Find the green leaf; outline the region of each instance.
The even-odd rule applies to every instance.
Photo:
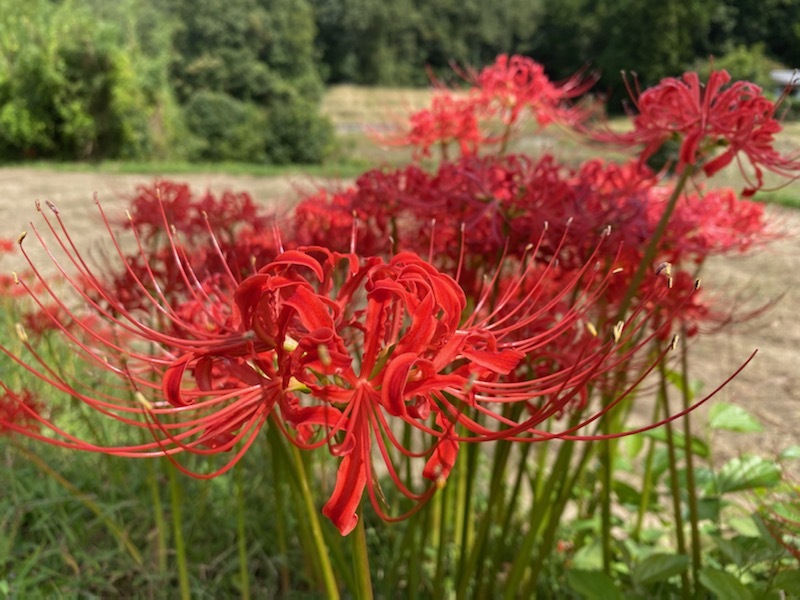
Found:
[[[741,432],[759,432],[763,431],[763,427],[759,421],[750,413],[743,408],[734,404],[723,402],[719,402],[710,407],[708,419],[710,428],[714,429]]]
[[[690,449],[694,455],[704,458],[709,458],[709,447],[704,441],[697,437],[692,436]],[[640,434],[654,440],[662,442],[666,442],[666,430],[663,428],[657,428]],[[681,451],[685,451],[686,446],[685,437],[680,431],[673,431],[673,438],[675,446]]]
[[[789,447],[785,449],[780,453],[779,458],[783,460],[796,459],[800,458],[800,446],[796,445]]]
[[[567,580],[569,587],[583,598],[587,600],[603,600],[607,599],[618,600],[622,600],[623,596],[612,578],[601,571],[587,570],[572,570],[567,573]]]
[[[789,570],[782,571],[776,575],[773,581],[773,589],[777,589],[782,590],[796,597],[800,597],[800,570],[796,569],[791,569]]]
[[[689,564],[689,556],[677,554],[656,553],[650,556],[637,565],[633,573],[633,578],[638,584],[643,585],[664,581],[685,571]]]
[[[666,374],[667,376],[667,380],[680,390],[683,389],[684,378],[681,373],[669,369]],[[689,399],[690,403],[702,391],[703,385],[702,381],[698,380],[690,380],[688,385]]]
[[[748,600],[753,598],[752,592],[733,575],[724,571],[710,567],[706,567],[701,570],[699,574],[699,581],[703,586],[718,598],[728,600]]]
[[[583,569],[587,571],[593,571],[602,567],[603,562],[602,555],[602,547],[599,539],[596,539],[589,544],[579,549],[575,554],[573,558],[573,565],[579,570]]]
[[[756,523],[751,516],[745,516],[741,517],[731,517],[727,519],[727,524],[734,530],[741,535],[747,537],[756,538],[760,537],[761,533]]]
[[[755,456],[736,457],[729,461],[719,470],[716,480],[716,489],[719,494],[723,494],[736,491],[747,490],[763,487],[772,487],[780,483],[782,472],[780,466],[773,461]]]

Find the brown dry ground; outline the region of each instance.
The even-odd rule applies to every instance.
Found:
[[[718,460],[743,452],[775,453],[792,444],[800,444],[800,320],[797,315],[800,298],[800,211],[771,207],[769,211],[775,229],[784,233],[784,237],[746,256],[716,259],[702,272],[704,291],[740,301],[742,312],[782,297],[765,315],[694,342],[692,374],[705,382],[707,392],[723,380],[758,347],[758,355],[745,371],[717,395],[719,399],[739,404],[756,414],[766,427],[763,433],[729,436],[716,435],[714,449]],[[14,167],[0,169],[0,236],[16,238],[36,216],[33,202],[48,200],[56,204],[81,244],[89,244],[106,236],[92,198],[95,193],[106,209],[118,216],[137,184],[152,182],[153,176],[88,173],[66,173]],[[193,174],[176,176],[175,180],[188,182],[195,190],[210,189],[217,192],[228,189],[249,191],[257,201],[287,210],[296,198],[298,188],[308,189],[318,183],[302,177],[266,177]],[[7,272],[12,269],[11,257],[5,257],[0,267]]]

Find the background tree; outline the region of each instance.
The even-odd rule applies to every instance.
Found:
[[[46,157],[64,159],[128,158],[152,155],[157,149],[155,130],[166,131],[163,107],[168,95],[165,91],[165,69],[160,73],[139,69],[149,61],[135,31],[128,31],[98,16],[91,4],[71,2],[56,3],[40,0],[23,3],[11,0],[1,0],[0,5],[0,157],[15,160],[30,157]],[[130,16],[141,4],[135,0],[117,4],[117,14]]]
[[[168,8],[179,24],[173,39],[174,47],[171,74],[178,98],[185,111],[186,122],[193,136],[190,154],[193,158],[285,162],[293,161],[316,162],[322,159],[332,139],[332,131],[319,114],[317,106],[323,90],[322,81],[315,64],[315,26],[310,6],[304,0],[211,0],[201,3],[185,0],[172,0]],[[286,121],[291,121],[292,133],[286,131]]]

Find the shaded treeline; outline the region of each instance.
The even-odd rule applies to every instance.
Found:
[[[715,66],[728,68],[736,76],[769,86],[768,70],[777,66],[796,66],[800,53],[800,1],[794,0],[497,0],[187,0],[117,0],[0,0],[0,159],[50,158],[63,159],[139,158],[242,161],[276,163],[322,161],[334,139],[330,125],[317,111],[325,83],[349,82],[368,85],[426,85],[430,73],[457,84],[452,66],[478,66],[491,62],[498,53],[525,53],[544,64],[552,78],[559,79],[585,67],[602,75],[595,89],[621,100],[624,94],[620,71],[636,72],[644,85],[691,68],[707,71],[712,54]]]

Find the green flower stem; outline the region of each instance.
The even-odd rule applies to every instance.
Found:
[[[281,456],[274,449],[270,454],[272,465],[273,487],[276,516],[275,518],[278,550],[280,555],[279,573],[281,584],[281,597],[286,599],[291,586],[288,560],[288,549],[286,527],[288,520],[287,508],[285,502],[285,466]]]
[[[658,251],[658,245],[666,230],[669,220],[686,185],[694,171],[694,165],[688,164],[680,176],[646,248],[642,258],[623,299],[617,314],[617,320],[623,320],[634,297]]]
[[[664,425],[668,452],[668,461],[670,476],[670,488],[672,500],[675,525],[677,553],[686,555],[686,548],[683,519],[680,498],[680,484],[678,478],[677,455],[673,432],[672,422],[668,422]],[[659,397],[662,404],[663,414],[670,415],[666,368],[662,360],[659,364]],[[682,584],[681,597],[687,600],[690,596],[689,581],[686,572],[681,573]]]
[[[559,482],[552,506],[549,513],[547,521],[540,523],[539,528],[546,526],[544,533],[540,537],[539,550],[535,560],[531,566],[531,572],[521,597],[535,597],[534,591],[540,574],[545,564],[546,559],[551,556],[556,540],[556,534],[561,523],[561,516],[576,487],[578,481],[582,476],[590,458],[593,454],[593,445],[584,443],[582,455],[575,466],[570,470],[554,471],[550,478],[557,478]],[[574,447],[575,442],[570,441],[564,443]],[[565,477],[571,471],[571,477]]]
[[[287,473],[291,488],[297,497],[298,525],[303,547],[308,553],[308,557],[312,562],[328,599],[338,600],[340,596],[329,553],[329,549],[324,538],[318,512],[315,506],[303,458],[298,448],[283,438],[277,426],[268,428],[267,437],[273,456],[273,462],[277,460],[290,468],[285,472],[282,465],[275,473]]]
[[[329,556],[327,545],[324,538],[317,510],[314,503],[303,459],[298,448],[290,444],[290,452],[292,460],[292,466],[295,471],[303,509],[305,510],[305,516],[310,527],[312,539],[320,568],[320,573],[327,598],[331,600],[338,600],[340,595]]]
[[[474,487],[480,444],[469,444],[466,449],[466,459],[464,463],[465,478],[463,487],[460,488],[460,502],[462,506],[462,513],[460,544],[456,546],[461,549],[457,580],[459,584],[459,590],[466,592],[466,582],[471,577],[471,573],[467,566],[473,542],[474,532],[474,515],[472,510],[474,494]],[[466,597],[457,591],[457,599]]]
[[[649,439],[647,453],[645,460],[645,469],[642,482],[642,491],[638,509],[636,523],[631,535],[634,540],[639,541],[645,517],[650,501],[653,485],[653,466],[655,451],[655,440]],[[657,422],[659,415],[660,406],[657,401],[653,407],[653,413],[650,422]]]
[[[612,563],[612,521],[611,500],[613,481],[613,458],[612,439],[603,439],[599,445],[601,469],[601,542],[603,570],[607,575],[611,575]],[[611,432],[611,419],[606,415],[602,418],[601,429],[603,434],[608,436]]]
[[[647,273],[652,267],[652,263],[658,251],[658,245],[665,232],[678,201],[694,171],[694,165],[688,164],[681,174],[669,198],[659,221],[651,237],[618,310],[616,321],[623,321],[632,301]],[[613,440],[607,439],[600,444],[600,459],[602,466],[601,519],[601,541],[604,573],[610,574],[612,560],[611,541],[611,499],[612,475],[615,444]],[[604,415],[601,421],[601,432],[606,435],[612,433],[611,419]]]
[[[680,340],[681,380],[681,392],[683,403],[683,409],[687,412],[683,419],[683,430],[685,442],[686,480],[691,538],[693,582],[696,586],[699,579],[699,572],[702,566],[702,552],[699,528],[699,516],[697,488],[694,467],[694,455],[692,445],[692,438],[691,415],[688,411],[692,400],[689,385],[689,373],[687,336],[684,328]]]
[[[518,597],[526,572],[530,567],[533,554],[537,544],[541,539],[541,530],[547,516],[553,521],[559,522],[560,511],[564,509],[555,500],[562,497],[563,486],[566,479],[564,474],[568,472],[575,445],[574,441],[564,441],[560,448],[556,460],[544,485],[540,496],[535,498],[530,514],[528,531],[520,543],[516,558],[509,573],[504,594],[504,600],[512,600]],[[539,547],[538,559],[542,559],[543,548]]]
[[[511,493],[502,507],[505,514],[502,523],[501,529],[506,537],[506,545],[508,548],[508,542],[516,536],[509,535],[512,530],[511,522],[515,514],[517,514],[517,504],[523,481],[525,480],[528,473],[527,459],[533,444],[523,444],[519,459],[519,463]],[[542,446],[548,443],[543,441]]]
[[[242,467],[241,462],[234,470],[234,475],[236,491],[237,519],[237,544],[239,563],[239,571],[241,590],[241,598],[244,600],[249,600],[250,596],[250,588],[248,564],[247,551],[247,544],[245,526],[245,510],[244,487],[242,477]]]
[[[432,501],[436,501],[440,504],[439,511],[439,526],[437,551],[436,570],[432,597],[436,598],[440,598],[444,596],[444,585],[446,574],[446,556],[451,528],[450,515],[452,500],[454,493],[455,487],[451,485],[446,485],[443,489],[439,491],[437,497]]]
[[[191,596],[189,583],[188,566],[185,543],[182,528],[183,519],[182,514],[182,510],[183,496],[181,486],[176,473],[176,469],[172,464],[168,464],[168,471],[170,492],[171,512],[173,528],[173,532],[180,592],[180,596],[182,600],[190,600]]]
[[[497,565],[499,561],[496,557],[490,556],[493,549],[498,552],[503,544],[492,544],[489,540],[493,526],[502,521],[507,468],[512,449],[516,444],[502,440],[495,444],[488,500],[475,535],[475,539],[471,549],[466,571],[468,577],[459,582],[459,593],[466,593],[466,586],[469,579],[474,581],[475,589],[473,593],[475,597],[482,597],[484,593],[483,585],[484,577],[484,569],[492,564]],[[506,417],[513,421],[517,420],[523,409],[522,405],[508,406],[504,413]]]
[[[33,464],[43,473],[61,486],[103,522],[106,527],[110,532],[125,549],[138,566],[143,566],[143,560],[140,552],[130,540],[124,529],[105,514],[101,507],[86,494],[81,491],[37,455],[31,452],[18,443],[12,438],[11,443],[17,451]]]
[[[476,591],[474,597],[482,598],[485,592],[483,584],[484,574],[484,568],[498,565],[498,558],[490,556],[493,548],[498,550],[503,546],[499,544],[492,544],[489,540],[493,526],[502,520],[502,507],[505,496],[504,492],[507,466],[513,443],[505,441],[499,441],[496,445],[488,500],[471,551],[468,564],[468,572],[472,574]]]
[[[148,480],[151,490],[152,512],[154,516],[156,528],[157,558],[158,569],[159,575],[164,576],[167,572],[167,532],[164,520],[158,476],[155,466],[163,464],[159,461],[153,461],[146,461]]]
[[[355,598],[358,600],[373,600],[373,590],[369,562],[369,554],[367,546],[365,526],[363,516],[358,521],[355,529],[352,533],[353,551],[354,579],[356,583],[355,590]]]

